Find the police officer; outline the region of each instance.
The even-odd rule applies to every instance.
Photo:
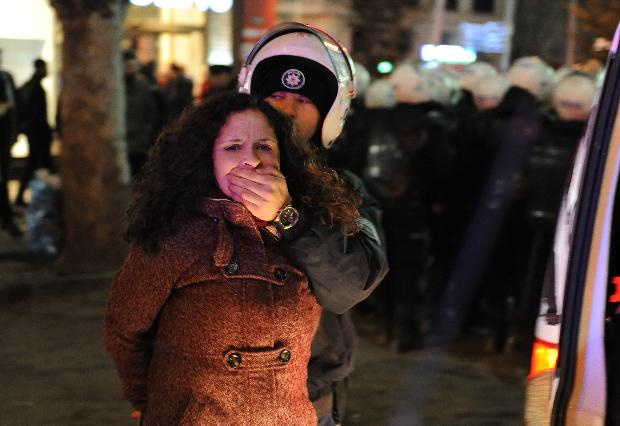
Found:
[[[315,295],[324,309],[319,328],[312,345],[312,355],[309,365],[309,396],[315,406],[320,425],[334,425],[340,422],[344,414],[343,400],[345,380],[354,367],[355,332],[348,310],[372,292],[387,272],[388,268],[380,224],[381,210],[375,201],[367,193],[358,177],[347,171],[339,171],[340,175],[349,186],[363,197],[360,224],[361,231],[352,236],[345,236],[343,230],[327,226],[305,212],[299,211],[300,219],[296,225],[282,233],[282,247],[290,257],[307,275]],[[263,97],[273,106],[293,119],[296,132],[295,142],[307,149],[324,153],[341,133],[354,91],[354,71],[351,59],[339,43],[324,31],[299,23],[285,23],[274,28],[259,40],[248,56],[239,76],[240,90]]]

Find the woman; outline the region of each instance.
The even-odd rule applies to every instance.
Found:
[[[239,94],[215,97],[193,109],[162,134],[136,184],[134,201],[129,210],[129,224],[126,236],[132,245],[129,255],[114,280],[106,314],[104,331],[107,347],[116,363],[126,396],[142,415],[143,424],[181,424],[316,425],[316,415],[308,397],[306,383],[310,344],[319,321],[320,308],[310,290],[306,276],[289,262],[278,247],[278,231],[271,226],[279,210],[291,204],[300,210],[302,219],[284,232],[304,226],[304,215],[319,215],[324,222],[356,232],[358,200],[347,191],[334,172],[316,165],[313,159],[290,144],[290,123],[263,101]],[[281,200],[275,211],[260,199]],[[265,179],[273,184],[264,194],[258,188]]]

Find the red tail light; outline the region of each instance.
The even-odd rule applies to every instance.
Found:
[[[534,343],[532,351],[531,366],[529,376],[530,379],[535,377],[545,372],[556,368],[556,365],[559,351],[558,349],[558,345],[543,341],[537,338]]]
[[[615,290],[613,294],[609,296],[609,302],[611,303],[615,303],[620,302],[620,277],[618,276],[614,276],[611,281],[615,286]]]

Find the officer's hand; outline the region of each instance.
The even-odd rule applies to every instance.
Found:
[[[230,190],[233,194],[233,199],[244,204],[248,209],[256,218],[267,221],[273,220],[281,208],[291,202],[291,197],[289,193],[285,178],[280,171],[272,167],[262,167],[253,169],[240,167],[236,167],[227,174]]]

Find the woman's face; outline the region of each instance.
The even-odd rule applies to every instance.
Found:
[[[245,110],[231,115],[222,128],[214,144],[213,153],[214,169],[217,182],[219,187],[225,195],[232,197],[232,193],[229,187],[228,173],[238,167],[253,170],[261,168],[272,167],[279,170],[280,164],[280,156],[278,143],[273,129],[264,115],[259,110]]]

